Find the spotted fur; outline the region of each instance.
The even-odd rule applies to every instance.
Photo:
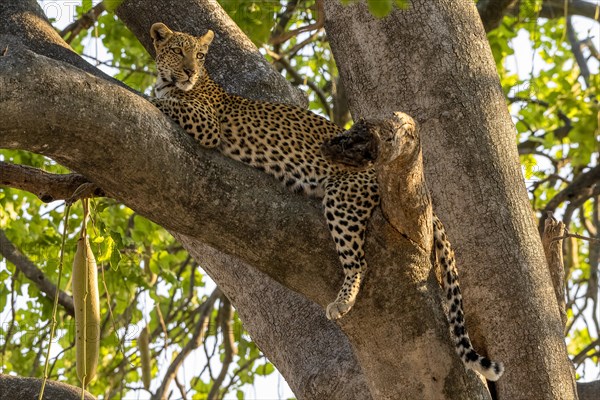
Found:
[[[176,121],[205,148],[216,148],[225,155],[271,174],[291,189],[322,198],[325,217],[345,273],[343,285],[335,301],[327,307],[326,315],[330,319],[338,319],[350,310],[356,299],[366,265],[363,248],[367,222],[373,210],[379,203],[379,192],[373,169],[351,171],[326,160],[320,149],[323,142],[341,133],[342,129],[324,118],[298,107],[256,101],[228,94],[217,84],[210,79],[204,66],[204,60],[214,36],[212,30],[199,38],[183,33],[172,31],[162,23],[152,25],[151,34],[157,54],[156,58],[158,73],[153,104]],[[480,372],[489,379],[496,380],[502,372],[502,365],[493,363],[474,352],[464,328],[461,297],[456,276],[453,255],[440,222],[436,217],[434,226],[436,251],[449,281],[446,288],[451,306],[450,316],[457,343],[457,351],[467,366]]]
[[[434,242],[435,254],[442,271],[442,283],[449,313],[448,317],[454,338],[456,351],[465,365],[469,368],[478,372],[489,380],[494,381],[498,380],[504,371],[504,367],[502,363],[493,362],[487,358],[480,355],[474,350],[465,326],[461,291],[459,285],[458,275],[455,260],[454,252],[446,235],[445,229],[438,217],[434,213],[433,218]]]

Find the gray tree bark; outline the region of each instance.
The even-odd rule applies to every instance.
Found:
[[[363,4],[342,7],[337,1],[326,2],[326,28],[354,117],[379,117],[395,110],[407,112],[421,124],[426,174],[434,202],[434,210],[446,225],[451,240],[457,249],[457,260],[462,280],[466,320],[477,349],[485,349],[491,357],[505,362],[506,372],[498,384],[498,399],[571,399],[576,397],[573,369],[566,351],[559,309],[520,171],[513,126],[504,100],[492,55],[474,3],[468,0],[413,0],[409,9],[395,12],[381,20],[371,17]]]
[[[196,243],[193,253],[233,302],[253,338],[286,377],[289,384],[299,398],[331,398],[340,396],[359,399],[369,398],[367,385],[347,339],[337,326],[327,320],[319,306],[277,282],[235,256],[220,252],[206,243]],[[0,6],[0,21],[8,21],[0,26],[0,48],[8,47],[6,56],[14,55],[25,45],[39,54],[68,63],[107,80],[117,83],[86,62],[70,49],[49,24],[35,0],[3,2]],[[271,68],[261,67],[259,71],[271,73],[266,77],[256,72],[256,63],[268,64],[246,36],[240,33],[235,35],[236,42],[231,44],[231,32],[222,32],[219,27],[237,28],[224,13],[218,12],[211,19],[217,23],[209,26],[216,31],[219,38],[228,38],[228,45],[225,49],[216,42],[210,52],[231,59],[220,73],[229,77],[229,87],[237,90],[240,95],[251,96],[257,80],[261,82],[263,100],[302,105],[305,99]],[[177,7],[180,2],[144,2],[144,8],[137,2],[126,1],[119,9],[119,15],[130,24],[131,30],[140,32],[140,39],[150,48],[149,36],[145,30],[135,25],[161,20],[168,23],[176,20],[190,31],[199,28],[198,35],[205,32],[195,24],[194,20],[215,10],[214,2],[190,2],[185,8]],[[65,124],[70,125],[82,117],[92,119],[98,105],[93,102],[116,88],[108,87],[107,92],[97,91],[78,105],[87,112],[80,116],[73,102],[63,98],[68,114],[63,114]],[[137,124],[139,116],[135,116],[147,105],[142,101],[123,114],[117,115],[110,124],[115,127],[130,121],[133,140],[148,128]],[[180,130],[161,115],[154,114],[170,132],[161,141],[181,135]],[[253,187],[265,176],[246,168],[255,178],[235,177]],[[25,105],[16,106],[13,116],[3,111],[8,111],[4,103],[2,115],[13,123]],[[115,168],[114,172],[118,177],[126,170],[142,172],[133,164]],[[151,157],[143,149],[144,144],[140,142],[141,165],[146,164]],[[8,136],[5,130],[0,130],[0,147],[7,147]],[[20,117],[33,123],[42,119],[43,113]],[[56,126],[40,126],[41,136],[50,135]],[[172,215],[187,218],[179,206]],[[62,140],[68,143],[73,133],[65,131]],[[69,79],[55,81],[56,86],[66,86]],[[35,103],[36,99],[25,90],[22,95]],[[157,196],[153,189],[146,193],[149,200]],[[49,114],[62,113],[49,104]],[[2,86],[0,93],[10,96],[10,90]],[[68,97],[73,88],[65,87],[64,96]],[[195,151],[196,144],[188,143],[188,151]],[[158,165],[168,165],[170,154]],[[182,170],[176,180],[190,174]],[[9,76],[3,73],[0,82],[5,83]],[[85,148],[88,153],[94,153],[93,145]],[[23,78],[27,80],[37,77],[35,73]],[[260,188],[253,196],[263,196]],[[246,69],[237,68],[239,64],[247,65]],[[164,193],[165,188],[157,188],[158,193]],[[223,198],[229,197],[225,186]],[[155,7],[166,7],[169,12],[159,9]],[[185,231],[174,226],[174,230]],[[205,169],[198,164],[198,170]],[[92,133],[96,126],[89,128]]]
[[[324,319],[323,305],[334,298],[341,281],[341,271],[317,201],[290,194],[265,175],[196,146],[182,131],[140,97],[62,63],[42,58],[17,45],[44,39],[37,35],[25,36],[17,22],[0,26],[0,48],[11,42],[10,51],[0,59],[0,147],[25,149],[45,154],[81,173],[132,208],[172,231],[232,300],[257,343],[282,372],[299,399],[336,398],[361,399],[374,398],[488,398],[487,392],[472,372],[466,373],[453,350],[428,254],[404,238],[376,212],[369,228],[367,254],[370,270],[356,308],[337,326]],[[497,314],[510,293],[503,293],[492,284],[512,282],[509,275],[516,269],[539,299],[525,302],[536,317],[545,298],[544,279],[535,258],[537,236],[523,243],[533,245],[521,263],[499,266],[498,260],[490,259],[491,281],[478,281],[480,271],[464,256],[468,242],[458,234],[466,222],[451,213],[457,199],[439,194],[451,184],[432,175],[432,169],[451,181],[450,171],[463,165],[451,156],[460,154],[460,145],[434,147],[431,137],[445,128],[456,135],[474,132],[483,138],[485,152],[477,155],[495,175],[491,212],[512,203],[510,185],[520,186],[516,165],[507,174],[498,158],[505,153],[512,154],[512,137],[505,120],[490,136],[504,134],[507,147],[498,151],[479,124],[486,117],[487,127],[502,120],[506,110],[487,60],[473,55],[486,39],[474,31],[475,43],[467,42],[457,28],[477,20],[464,1],[458,2],[467,14],[451,13],[447,2],[418,3],[408,14],[395,13],[382,21],[374,21],[362,7],[343,10],[328,1],[329,32],[355,115],[386,117],[396,110],[408,111],[421,121],[427,174],[436,198],[445,200],[438,211],[463,251],[459,253],[466,287],[467,319],[478,349],[487,348],[488,353],[523,371],[518,361],[530,363],[530,375],[543,375],[537,384],[559,372],[559,382],[550,391],[567,400],[562,370],[567,355],[551,329],[544,342],[540,332],[514,332],[521,323],[530,324],[522,311],[517,323]],[[239,52],[232,54],[241,35],[229,43],[231,22],[221,22],[213,1],[152,1],[125,1],[118,12],[142,41],[146,40],[145,26],[160,20],[198,35],[212,28],[225,43],[216,40],[211,49],[226,59],[209,61],[209,72],[241,94],[253,97],[252,79],[257,58],[240,41]],[[514,230],[528,227],[527,221],[512,220],[515,213],[485,214],[488,223],[477,229],[505,227],[505,237],[519,236]],[[440,79],[468,80],[473,68],[484,74],[480,83],[466,85],[462,94],[453,82],[443,97],[436,93]],[[430,47],[440,44],[437,37],[428,44],[422,29],[441,29],[446,42],[440,68]],[[0,6],[0,18],[10,13],[18,21],[17,7],[38,8],[34,1],[5,1]],[[513,376],[510,384],[501,387],[501,398],[512,399],[520,381]],[[388,86],[403,83],[393,94],[378,87],[369,70]],[[511,333],[516,334],[517,348],[529,352],[519,360],[513,353]],[[471,165],[470,177],[477,185],[485,178]],[[552,306],[545,321],[538,321],[536,326],[553,327]],[[278,101],[299,103],[292,89]],[[469,205],[483,213],[488,206],[486,201]],[[505,332],[491,331],[500,324],[497,319],[508,324]],[[277,98],[280,86],[273,84],[269,98]],[[555,356],[537,351],[541,341]],[[420,44],[404,47],[391,45],[411,40]],[[426,162],[434,156],[446,164],[436,166]],[[520,342],[527,334],[535,339],[529,346]],[[474,238],[483,241],[491,231],[480,232]],[[484,241],[491,252],[500,242]],[[529,398],[547,398],[546,389]],[[533,271],[523,270],[524,262],[532,262]],[[457,55],[447,55],[454,46],[459,46]],[[474,135],[465,139],[477,148]],[[414,47],[423,46],[427,50],[416,54]],[[349,61],[348,52],[355,52],[357,59]],[[43,54],[44,46],[30,48]],[[505,245],[501,250],[511,253],[514,249]],[[502,253],[506,262],[516,257]],[[422,75],[423,65],[433,69]],[[375,61],[366,48],[376,51]],[[361,77],[353,79],[351,68]],[[37,29],[51,31],[47,24]],[[457,126],[473,129],[459,132]]]

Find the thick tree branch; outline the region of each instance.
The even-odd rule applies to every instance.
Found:
[[[557,194],[548,202],[542,213],[553,212],[565,201],[569,201],[575,203],[587,200],[595,194],[600,187],[600,164],[583,173],[578,175],[573,181]],[[543,233],[543,221],[540,221],[539,231]]]
[[[330,241],[317,201],[307,201],[304,197],[291,194],[260,172],[225,158],[216,152],[202,150],[171,121],[145,100],[116,86],[83,73],[69,66],[23,50],[0,58],[0,105],[4,111],[0,117],[1,147],[29,150],[49,156],[68,167],[75,168],[105,189],[108,195],[121,201],[170,230],[204,239],[207,243],[231,254],[236,254],[274,276],[284,277],[284,283],[301,291],[320,291],[318,298],[324,305],[331,296],[333,270],[312,266],[307,268],[322,278],[307,282],[304,277],[305,271],[291,272],[286,268],[288,257],[279,250],[285,248],[295,253],[297,259],[308,261],[303,254],[312,254],[335,266],[338,262],[333,246],[324,248],[321,244]],[[296,234],[282,235],[278,221],[285,221],[296,229]],[[308,239],[298,242],[298,234]]]
[[[301,295],[283,286],[239,258],[219,251],[194,238],[179,235],[180,240],[188,242],[188,249],[232,300],[254,339],[282,373],[299,398],[343,398],[365,400],[370,398],[364,376],[346,337],[337,326],[326,319],[322,308]],[[216,40],[210,51],[217,55],[211,65],[211,74],[222,77],[221,82],[248,96],[259,94],[259,99],[299,104],[304,100],[295,90],[288,89],[282,75],[270,73],[270,69],[256,68],[256,49],[214,1],[189,1],[163,0],[159,2],[125,1],[119,10],[122,17],[129,15],[129,27],[138,32],[139,38],[151,47],[144,25],[156,20],[179,21],[190,29],[201,29],[198,21],[204,21],[212,27],[222,29],[225,41]],[[1,3],[6,16],[13,10],[17,28],[6,25],[0,27],[19,34],[19,17],[28,13],[43,16],[36,1]],[[46,31],[54,30],[41,19],[37,27],[43,31],[24,38],[26,44],[44,48],[53,46],[53,42],[45,43]],[[239,179],[254,188],[256,182],[268,182],[261,173],[247,169],[254,177],[249,183],[244,175]],[[85,70],[91,66],[79,58],[74,58],[73,64]],[[162,140],[178,135],[179,130],[175,127]],[[153,188],[147,192],[145,201],[155,196]],[[102,73],[92,67],[90,73],[103,77]],[[168,165],[174,160],[167,158],[159,166]],[[189,175],[189,169],[183,168],[183,176]],[[117,117],[112,126],[121,126]],[[332,274],[328,279],[334,281],[338,274]],[[55,55],[59,60],[63,54],[59,52]],[[179,193],[188,192],[190,188],[184,188]],[[257,193],[266,196],[265,192],[258,189]],[[149,158],[140,160],[144,166]],[[195,168],[202,170],[201,161]],[[7,37],[6,41],[14,41],[14,37]],[[313,279],[307,275],[305,282]],[[140,153],[145,154],[145,150],[142,146]],[[117,177],[122,172],[115,170]],[[285,325],[285,330],[276,329]],[[280,82],[274,85],[272,79]],[[189,148],[198,147],[192,143]],[[138,170],[138,164],[131,169]],[[215,172],[214,179],[220,179]]]
[[[18,377],[0,374],[0,400],[31,399],[37,399],[41,388],[42,379],[32,378]],[[47,381],[44,392],[43,400],[81,400],[81,388],[79,388],[59,382]],[[86,391],[84,400],[95,400],[95,397]]]
[[[552,279],[561,318],[564,326],[566,325],[567,319],[565,297],[564,272],[562,235],[564,234],[565,226],[562,222],[555,220],[550,213],[545,221],[544,231],[542,237],[542,243],[548,266]]]
[[[77,174],[55,174],[47,172],[37,168],[21,165],[17,165],[0,161],[0,185],[2,185],[27,191],[32,193],[39,197],[40,200],[47,203],[57,200],[71,200],[76,192],[82,185],[91,183],[88,179],[81,175]],[[104,191],[94,185],[87,193],[90,195],[99,197],[104,196]]]
[[[23,0],[19,1],[0,1],[0,21],[4,21],[0,26],[0,39],[2,43],[1,49],[7,49],[6,54],[9,54],[21,44],[25,43],[32,50],[38,54],[64,61],[85,71],[101,77],[124,88],[131,89],[121,82],[104,73],[88,63],[82,62],[81,57],[76,53],[69,46],[51,26],[36,0]]]
[[[593,19],[597,19],[599,15],[598,12],[598,4],[590,1],[576,0],[570,0],[566,2],[563,0],[544,0],[539,15],[540,17],[549,18],[560,18],[566,15],[575,15],[582,16]],[[565,2],[567,5],[567,11],[565,14]]]
[[[43,272],[36,266],[23,254],[19,250],[6,236],[5,232],[0,229],[0,254],[13,264],[47,296],[52,301],[54,300],[56,291],[56,285],[46,278]],[[64,292],[60,290],[58,301],[69,315],[74,316],[74,306],[72,297],[68,295]]]
[[[508,9],[515,5],[518,0],[480,0],[477,4],[477,9],[480,15],[485,31],[488,32],[498,27],[502,20]]]
[[[427,184],[431,188],[436,214],[444,221],[449,236],[456,246],[467,325],[476,348],[487,350],[489,356],[502,360],[506,366],[506,372],[497,384],[498,398],[540,397],[573,399],[575,390],[575,382],[564,342],[564,332],[540,240],[532,221],[530,204],[524,187],[514,140],[514,129],[500,86],[496,68],[483,27],[475,22],[479,17],[474,2],[445,0],[436,1],[412,0],[410,9],[393,12],[383,20],[370,17],[363,2],[345,6],[333,1],[325,2],[327,35],[355,117],[379,118],[398,110],[408,113],[420,123]],[[550,371],[545,374],[537,374],[541,370]]]
[[[590,382],[580,383],[577,384],[577,389],[579,400],[597,400],[600,396],[600,380]]]
[[[215,39],[206,60],[206,66],[214,80],[223,86],[227,92],[254,99],[305,106],[307,103],[305,95],[299,90],[289,85],[272,67],[260,53],[256,47],[231,19],[215,0],[188,0],[153,2],[152,6],[148,6],[148,0],[126,0],[116,10],[117,15],[138,38],[151,55],[155,53],[148,31],[154,22],[162,22],[174,29],[200,36],[210,29],[215,32]]]

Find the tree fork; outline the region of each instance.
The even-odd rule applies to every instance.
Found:
[[[515,132],[501,88],[494,60],[474,2],[467,0],[413,0],[407,9],[396,10],[383,19],[373,18],[363,2],[343,7],[338,0],[325,2],[327,35],[355,117],[380,118],[396,110],[402,110],[417,120],[421,128],[425,170],[436,213],[444,222],[450,241],[455,245],[464,303],[466,324],[469,328],[474,347],[505,363],[506,372],[496,385],[499,399],[558,398],[568,400],[576,397],[573,368],[565,347],[562,321],[540,239],[531,216],[531,208],[524,185],[514,138]]]
[[[284,286],[237,257],[218,250],[206,243],[182,234],[181,230],[172,234],[190,247],[194,256],[233,301],[246,327],[256,341],[283,374],[298,398],[332,398],[339,397],[361,400],[370,398],[364,376],[345,335],[333,324],[326,319],[322,308],[298,293]],[[56,60],[65,61],[85,71],[125,86],[97,70],[72,52],[49,24],[35,0],[9,1],[0,3],[0,16],[9,23],[0,26],[0,42],[7,50],[0,59],[22,55],[24,45]],[[146,1],[139,4],[129,1],[123,3],[119,11],[135,14],[129,26],[140,33],[140,40],[147,41],[149,37],[142,25],[148,21],[171,19],[187,22],[188,26],[197,29],[197,21],[204,15],[221,25],[230,26],[234,24],[222,10],[213,15],[216,6],[214,2],[190,2],[184,9],[179,1],[169,0],[158,2]],[[222,49],[220,54],[232,61],[224,64],[222,76],[235,78],[227,80],[247,95],[251,95],[253,86],[265,100],[293,103],[299,102],[296,89],[281,90],[287,84],[281,75],[271,73],[268,80],[280,80],[277,84],[262,84],[260,89],[255,88],[256,78],[268,70],[263,68],[256,70],[248,57],[248,46],[253,46],[246,36],[237,34],[230,43],[235,51],[233,57]],[[264,186],[264,175],[247,167],[241,171],[251,176],[237,179],[254,187]],[[161,115],[166,124],[161,126],[168,132],[165,137],[177,138],[181,130]],[[314,212],[315,207],[304,200],[304,210],[297,214],[304,215]],[[1,147],[10,147],[8,134],[0,131]],[[285,190],[276,185],[276,194],[270,198],[277,199]],[[145,106],[142,102],[133,108],[144,114]],[[104,96],[95,96],[98,100],[115,89],[106,85]],[[249,65],[249,71],[238,68],[242,60]],[[49,132],[43,127],[39,133],[41,139]],[[160,15],[155,8],[159,5],[166,8]],[[34,140],[29,150],[39,149]],[[287,326],[286,332],[278,330],[276,326]],[[281,209],[295,209],[293,205],[287,204]],[[325,230],[318,236],[329,238]],[[219,51],[218,41],[211,49]],[[274,203],[286,203],[282,197]],[[72,117],[72,121],[79,120],[81,115]],[[100,82],[91,81],[86,88]],[[321,216],[316,213],[312,217],[320,220]],[[321,279],[324,285],[332,279]],[[257,193],[264,195],[265,190],[259,189]],[[33,16],[35,23],[27,24]],[[44,62],[44,58],[37,58],[37,62]],[[331,259],[337,260],[333,250]],[[236,164],[224,159],[225,164]],[[137,131],[146,131],[138,125]],[[331,295],[336,290],[332,286]],[[135,16],[142,20],[136,21]]]

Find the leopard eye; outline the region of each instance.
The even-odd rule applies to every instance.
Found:
[[[202,53],[201,52],[197,53],[196,57],[200,60],[204,59],[205,57],[206,56]]]
[[[171,50],[173,52],[176,54],[182,54],[182,49],[178,47],[172,47]]]

